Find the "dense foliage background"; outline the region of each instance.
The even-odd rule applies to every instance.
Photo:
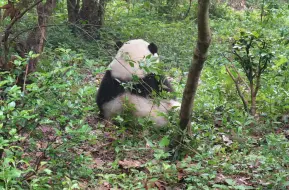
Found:
[[[289,12],[288,1],[252,0],[243,1],[244,5],[232,2],[212,1],[210,11],[210,24],[212,32],[212,40],[208,58],[201,77],[192,117],[192,129],[185,137],[179,161],[171,161],[171,155],[167,148],[173,134],[178,133],[178,112],[171,113],[167,116],[171,122],[169,126],[161,129],[155,129],[148,119],[137,119],[132,117],[129,113],[115,118],[120,125],[107,128],[97,117],[98,109],[95,103],[95,95],[103,73],[115,54],[114,44],[117,40],[126,41],[131,39],[142,38],[158,45],[164,74],[171,78],[176,90],[177,100],[181,100],[188,69],[190,65],[197,36],[197,1],[170,1],[152,0],[134,1],[112,0],[107,2],[102,27],[87,28],[85,23],[72,23],[68,21],[67,2],[57,2],[46,25],[45,47],[39,51],[19,45],[26,41],[28,45],[33,43],[29,40],[39,15],[35,7],[28,10],[21,19],[17,20],[9,37],[9,49],[5,49],[5,44],[1,45],[0,97],[0,189],[166,189],[289,189],[289,122]],[[257,75],[261,69],[259,90],[256,94],[256,114],[246,110],[236,88],[237,85],[250,109],[252,102],[250,80],[247,73],[250,69]],[[5,18],[7,1],[0,0],[2,15],[0,30],[2,39],[14,15]],[[22,13],[33,1],[12,1]],[[37,59],[36,69],[28,73],[27,64]],[[262,71],[260,64],[266,65]],[[255,42],[249,45],[250,40]]]

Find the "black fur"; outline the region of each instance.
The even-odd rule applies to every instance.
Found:
[[[158,52],[158,48],[154,43],[150,43],[148,47],[148,48],[152,54],[154,54]]]
[[[116,79],[111,75],[111,71],[109,69],[105,74],[101,82],[99,89],[97,93],[96,101],[98,106],[100,110],[100,117],[104,118],[103,117],[103,112],[102,105],[116,98],[125,92],[124,86],[120,83],[124,83],[133,82],[132,89],[130,90],[126,90],[133,94],[141,96],[147,98],[152,96],[154,90],[157,94],[158,94],[163,91],[172,92],[174,91],[171,84],[170,83],[164,76],[160,76],[153,74],[149,74],[135,82],[131,81],[123,81]],[[149,51],[153,54],[157,53],[158,49],[156,45],[154,43],[150,43],[148,46]],[[117,43],[116,41],[116,46],[117,50],[122,47],[123,43],[119,41]]]
[[[124,93],[124,89],[122,85],[117,80],[112,77],[111,72],[110,70],[107,70],[102,80],[99,88],[97,94],[96,101],[98,106],[100,110],[100,116],[102,117],[103,110],[102,109],[103,104],[110,101],[123,93]]]
[[[132,90],[127,90],[133,94],[143,97],[147,98],[151,96],[153,91],[154,91],[159,94],[159,93],[163,91],[172,92],[174,91],[170,83],[165,77],[161,76],[157,76],[154,74],[148,74],[143,78],[136,82],[132,85]],[[112,100],[125,92],[125,90],[122,84],[120,83],[127,83],[132,81],[121,81],[112,77],[111,72],[109,69],[105,74],[100,85],[97,95],[96,101],[98,106],[100,110],[100,117],[104,118],[103,117],[103,112],[102,108],[103,104],[104,104]]]
[[[123,45],[123,42],[119,41],[117,41],[115,45],[115,48],[117,52]]]
[[[171,85],[167,79],[165,77],[161,76],[157,76],[154,74],[149,74],[144,77],[145,78],[139,79],[139,82],[133,85],[133,89],[130,93],[144,97],[146,97],[151,96],[153,91],[154,91],[157,93],[159,93],[163,91],[172,92],[173,92],[173,89]]]

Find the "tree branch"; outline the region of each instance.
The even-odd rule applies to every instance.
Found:
[[[250,89],[248,85],[240,74],[236,68],[233,64],[231,64],[231,68],[232,66],[234,70],[238,75],[238,79],[240,79],[247,88]],[[224,53],[222,53],[222,56],[228,60],[228,61],[232,63],[232,62],[229,58],[224,55]]]
[[[248,103],[243,94],[241,91],[240,87],[238,83],[238,81],[233,75],[227,66],[225,64],[225,66],[227,72],[234,82],[239,96],[241,98],[244,108],[244,109],[247,113],[249,111],[248,108]]]
[[[38,0],[38,1],[31,5],[27,8],[21,13],[17,16],[13,18],[11,22],[7,27],[5,31],[5,33],[8,29],[9,31],[17,21],[24,16],[25,13],[31,9],[36,6],[41,2],[44,0]]]
[[[248,85],[238,71],[234,65],[231,65],[231,66],[238,75],[238,79],[240,79],[243,84],[249,89],[250,89]]]
[[[33,4],[31,5],[27,8],[21,13],[13,18],[10,24],[6,27],[3,40],[2,42],[4,43],[4,64],[6,64],[7,60],[7,55],[9,47],[8,46],[8,38],[10,34],[10,31],[13,26],[17,21],[23,17],[26,12],[30,10],[34,7],[38,5],[39,3],[43,1],[44,0],[39,0],[37,1]]]

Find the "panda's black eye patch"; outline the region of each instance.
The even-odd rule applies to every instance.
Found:
[[[148,47],[149,51],[153,54],[157,53],[158,49],[156,45],[154,43],[150,43]]]

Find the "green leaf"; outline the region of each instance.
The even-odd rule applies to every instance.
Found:
[[[119,153],[120,149],[120,147],[118,146],[115,147],[115,152],[118,153]]]
[[[146,144],[151,147],[155,147],[154,146],[151,140],[150,140],[146,138],[145,137],[146,141]]]
[[[22,173],[21,170],[19,170],[15,168],[14,168],[10,170],[7,175],[9,176],[7,177],[11,179],[18,178],[20,177]]]
[[[284,183],[283,184],[284,188],[285,187],[289,186],[289,181],[288,181]]]
[[[226,181],[228,185],[233,185],[231,186],[235,185],[236,182],[232,179],[225,179],[225,181]]]
[[[15,134],[16,134],[17,130],[14,128],[10,130],[9,133],[11,136]]]
[[[8,83],[10,81],[7,80],[2,81],[0,83],[0,87]]]
[[[46,168],[45,170],[44,168],[44,172],[49,175],[51,175],[52,171],[51,170]]]
[[[167,169],[171,168],[171,165],[164,162],[163,161],[162,165],[164,169],[165,170],[169,170]]]
[[[279,57],[281,58],[275,61],[275,63],[276,67],[279,67],[284,64],[287,63],[288,60],[285,56],[281,56],[283,57]]]
[[[164,136],[166,137],[163,137],[159,143],[159,146],[164,147],[168,146],[170,142],[170,139],[169,141],[168,136]]]
[[[225,185],[215,184],[214,183],[213,188],[218,188],[226,190],[230,189]]]
[[[9,103],[8,106],[9,109],[12,110],[11,108],[15,108],[16,105],[17,104],[13,101]]]
[[[134,63],[135,64],[133,61],[129,61],[129,65],[132,67],[134,67]]]

